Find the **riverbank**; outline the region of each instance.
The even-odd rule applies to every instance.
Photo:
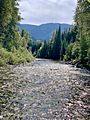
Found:
[[[71,65],[78,68],[85,69],[89,70],[90,72],[90,64],[89,63],[87,64],[83,63],[79,60],[74,60],[76,61],[72,61],[64,62],[66,61],[62,62],[62,63]]]

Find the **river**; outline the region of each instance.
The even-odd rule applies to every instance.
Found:
[[[90,72],[86,70],[78,68],[76,68],[70,65],[62,64],[61,63],[49,60],[41,59],[36,59],[36,60],[30,63],[25,64],[21,65],[18,65],[3,67],[0,68],[0,120],[90,120]]]

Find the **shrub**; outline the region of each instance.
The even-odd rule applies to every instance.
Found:
[[[4,48],[0,48],[0,66],[7,64],[13,64],[11,65],[15,64],[19,64],[22,63],[31,62],[34,58],[31,53],[32,52],[30,52],[27,50],[23,48],[21,48],[18,50],[14,50],[13,52],[9,52],[5,49]]]

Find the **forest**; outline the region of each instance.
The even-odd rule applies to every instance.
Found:
[[[18,0],[0,0],[0,65],[11,64],[18,64],[26,62],[29,62],[33,60],[35,58],[32,55],[31,51],[29,50],[27,50],[28,43],[30,43],[30,38],[29,33],[26,32],[22,30],[21,33],[18,29],[17,24],[21,19],[18,6],[19,4],[18,5]]]
[[[69,31],[63,31],[65,32],[61,33],[61,27],[58,28],[58,30],[54,31],[49,42],[47,42],[45,41],[41,43],[40,41],[34,42],[32,45],[32,51],[36,57],[51,59],[56,60],[62,60],[67,62],[68,63],[72,63],[72,64],[77,66],[78,67],[84,67],[88,69],[90,69],[90,4],[87,0],[83,1],[84,0],[78,0],[77,6],[74,17],[75,24],[73,25],[72,26]]]
[[[76,64],[79,67],[85,67],[89,69],[90,69],[90,3],[86,0],[78,0],[77,6],[74,17],[74,25],[68,30],[70,31],[64,31],[62,34],[61,31],[61,26],[55,31],[52,34],[51,38],[48,42],[46,41],[43,42],[39,40],[35,41],[32,40],[29,33],[28,33],[24,30],[20,31],[17,26],[17,22],[18,24],[21,20],[22,19],[20,15],[18,5],[19,7],[18,0],[0,0],[0,65],[11,64],[16,64],[33,61],[34,57],[41,58],[57,60],[60,60],[65,62],[68,63]]]
[[[18,25],[22,19],[21,15],[19,11],[19,0],[0,0],[0,120],[90,120],[90,2],[87,0],[77,0],[77,7],[75,11],[74,18],[74,23],[68,30],[62,31],[62,27],[60,25],[52,34],[50,40],[40,41],[42,40],[33,40],[31,34],[23,29],[18,29]],[[25,7],[24,2],[28,1],[30,4],[34,1],[34,5],[39,1],[40,3],[44,1],[44,3],[49,2],[45,5],[51,4],[55,4],[56,0],[47,0],[47,1],[41,0],[21,0]],[[61,0],[64,6],[65,1],[69,4],[70,8],[74,1],[72,0]],[[57,0],[57,5],[59,1]],[[51,6],[45,7],[47,8]]]

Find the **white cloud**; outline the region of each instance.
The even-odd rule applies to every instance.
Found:
[[[77,0],[46,0],[48,1],[44,0],[21,0],[20,3],[20,10],[22,18],[23,18],[22,23],[37,24],[47,23],[52,22],[65,23],[69,23],[71,24],[73,20],[74,12],[76,6]]]

